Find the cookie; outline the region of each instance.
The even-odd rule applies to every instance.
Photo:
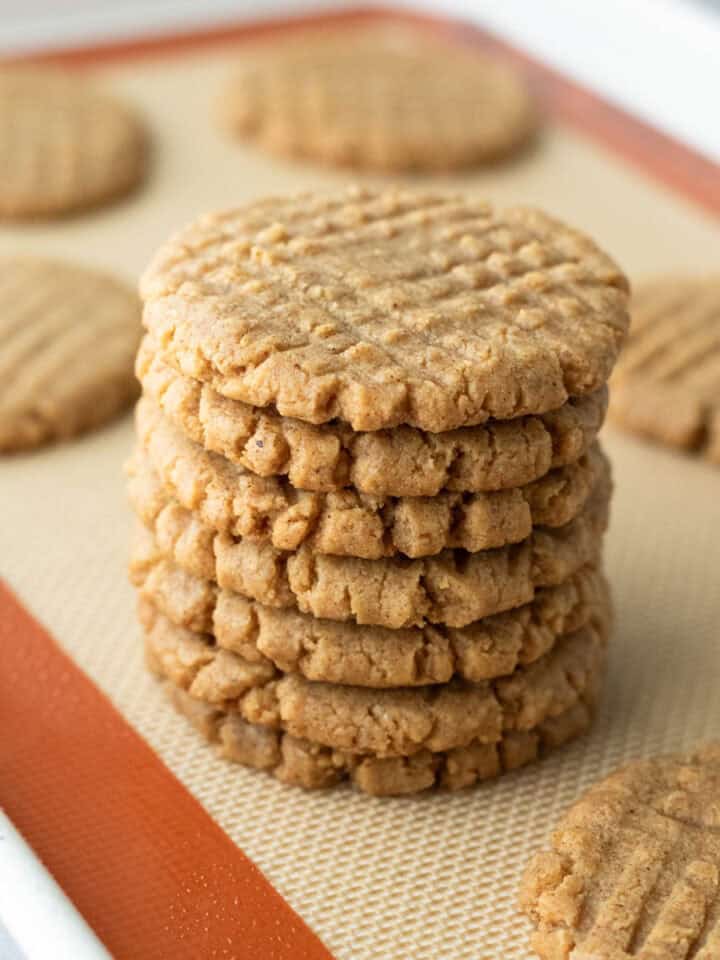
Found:
[[[396,796],[420,792],[435,786],[452,790],[462,789],[522,767],[584,734],[592,722],[594,697],[589,690],[571,708],[527,731],[505,731],[496,743],[473,742],[466,746],[443,752],[420,751],[409,757],[380,758],[372,755],[361,756],[325,747],[264,726],[250,724],[237,714],[195,699],[179,687],[167,682],[166,689],[175,706],[209,742],[217,743],[220,756],[245,766],[270,773],[282,782],[307,789],[328,788],[348,779],[362,792],[376,796]]]
[[[108,274],[62,262],[30,257],[0,258],[0,451],[17,451],[68,437],[104,423],[131,403],[137,394],[137,383],[133,374],[133,361],[141,333],[139,301],[132,289]]]
[[[480,620],[462,629],[445,628],[441,625],[395,630],[317,619],[294,610],[264,606],[188,573],[168,560],[152,556],[149,563],[137,566],[134,580],[139,589],[139,619],[148,630],[164,615],[174,624],[196,633],[212,635],[219,648],[228,650],[252,662],[269,662],[280,671],[298,673],[310,680],[375,688],[428,685],[447,682],[454,676],[474,682],[511,674],[517,667],[529,665],[553,648],[559,637],[583,627],[591,620],[609,616],[610,603],[607,583],[598,568],[587,566],[559,586],[538,591],[532,602],[520,608]]]
[[[485,425],[433,434],[406,427],[358,434],[340,420],[318,426],[278,415],[272,408],[260,408],[225,398],[208,385],[184,376],[162,361],[149,337],[145,337],[137,357],[136,372],[144,393],[178,429],[197,444],[262,477],[286,476],[295,489],[328,492],[353,486],[358,492],[380,497],[435,496],[441,491],[482,492],[520,487],[540,478],[551,469],[573,464],[588,451],[602,425],[607,407],[607,387],[581,398],[571,399],[558,409],[538,417],[529,416],[510,421],[490,421]]]
[[[276,673],[268,662],[247,661],[160,616],[145,634],[146,659],[150,670],[201,700],[237,712],[247,722],[282,730],[294,736],[353,753],[383,756],[409,756],[425,748],[434,752],[465,746],[474,741],[497,743],[504,730],[527,730],[575,705],[586,687],[591,687],[604,668],[607,626],[604,622],[594,622],[560,639],[555,647],[532,664],[518,669],[510,676],[475,684],[456,679],[446,684],[413,688],[376,689],[311,682],[296,674]]]
[[[602,960],[715,960],[720,957],[720,742],[696,749],[685,756],[672,756],[634,762],[595,786],[571,808],[553,835],[552,849],[536,856],[527,868],[520,901],[537,926],[532,945],[543,960],[561,960],[584,957]]]
[[[634,295],[630,335],[613,380],[611,412],[614,420],[629,431],[670,446],[697,453],[720,465],[720,276],[709,278],[667,277],[647,283]]]
[[[607,465],[596,445],[576,463],[559,468],[524,487],[478,494],[442,493],[430,498],[378,498],[358,493],[352,488],[326,493],[298,491],[282,478],[258,476],[200,447],[175,428],[147,398],[142,399],[136,409],[137,434],[150,462],[171,495],[213,529],[257,543],[270,543],[279,550],[295,550],[304,544],[317,553],[377,559],[401,554],[414,558],[432,555],[451,547],[477,552],[524,540],[536,525],[560,527],[578,515]]]
[[[557,409],[572,396],[586,396],[606,383],[627,330],[628,282],[617,266],[588,238],[537,210],[519,208],[501,212],[476,199],[388,189],[260,200],[241,208],[203,217],[162,246],[143,276],[144,322],[158,344],[162,359],[189,377],[207,383],[224,396],[257,406],[273,405],[281,415],[321,424],[339,418],[359,432],[406,424],[432,433]]]
[[[314,554],[306,545],[291,554],[214,532],[167,496],[152,474],[136,463],[130,465],[129,497],[145,528],[141,525],[132,563],[136,574],[157,558],[166,557],[196,576],[216,582],[223,588],[273,607],[295,607],[316,617],[396,629],[438,623],[460,628],[474,621],[531,602],[538,588],[561,584],[588,563],[598,562],[601,551],[602,535],[607,523],[610,482],[605,476],[583,512],[572,522],[558,529],[537,528],[529,538],[519,544],[474,554],[448,550],[420,561],[403,558],[376,561]]]
[[[11,219],[53,217],[102,203],[127,192],[142,179],[146,166],[146,136],[140,121],[128,108],[111,98],[94,90],[85,77],[76,77],[60,71],[22,67],[1,67],[0,75],[0,218]]]
[[[495,161],[525,145],[536,128],[536,114],[524,83],[514,71],[498,61],[459,46],[429,40],[418,35],[378,30],[316,32],[281,43],[267,44],[245,53],[220,102],[219,116],[222,127],[232,135],[247,138],[280,155],[307,158],[336,165],[386,171],[438,171]]]

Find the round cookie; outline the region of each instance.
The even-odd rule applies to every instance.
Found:
[[[505,731],[497,743],[474,742],[466,746],[443,752],[420,751],[409,757],[378,758],[372,755],[362,756],[332,749],[264,726],[253,725],[241,719],[237,713],[216,707],[194,698],[180,688],[167,682],[166,689],[178,711],[187,717],[207,740],[217,744],[222,757],[248,767],[268,772],[282,782],[308,789],[328,788],[348,779],[361,791],[376,796],[395,796],[416,793],[436,786],[452,790],[462,789],[522,767],[585,733],[591,724],[596,691],[587,691],[581,700],[557,716],[545,720],[530,731]]]
[[[537,210],[518,208],[500,212],[476,199],[393,190],[264,199],[242,208],[201,218],[162,247],[143,276],[144,321],[166,362],[227,397],[257,406],[273,405],[281,415],[321,424],[339,418],[361,432],[405,424],[433,432],[555,410],[573,396],[584,396],[604,386],[626,333],[628,282],[618,267],[588,238]]]
[[[327,492],[353,486],[358,492],[380,497],[434,496],[441,492],[485,492],[520,487],[540,478],[549,470],[576,462],[588,451],[602,425],[607,407],[607,387],[581,398],[572,398],[559,408],[537,417],[531,416],[433,434],[406,426],[382,431],[358,433],[340,421],[319,425],[281,416],[271,408],[259,408],[224,397],[208,385],[182,375],[160,358],[149,336],[144,338],[138,353],[135,370],[144,392],[176,427],[197,444],[262,477],[285,476],[295,489]]]
[[[264,606],[188,573],[164,558],[152,558],[145,564],[134,566],[134,581],[139,590],[138,618],[148,631],[164,617],[176,625],[197,633],[251,662],[267,662],[285,673],[298,673],[310,680],[374,688],[418,686],[448,682],[454,676],[474,682],[510,675],[518,666],[527,666],[552,649],[560,637],[586,625],[591,620],[609,616],[610,604],[607,583],[599,570],[588,565],[559,586],[538,591],[530,604],[454,629],[437,625],[395,630],[317,619],[294,610]]]
[[[141,334],[139,300],[132,289],[108,274],[54,260],[16,257],[0,259],[0,451],[5,452],[31,448],[55,440],[63,439],[102,424],[131,403],[139,389],[133,373],[134,356]]]
[[[318,32],[256,49],[253,54],[246,53],[226,88],[220,104],[220,123],[230,134],[254,140],[276,154],[309,158],[337,165],[387,171],[424,171],[445,170],[494,161],[523,147],[537,127],[536,115],[524,82],[510,67],[457,45],[430,41],[413,34],[377,30],[371,31]]]
[[[647,283],[634,293],[630,334],[613,379],[611,411],[614,420],[629,431],[670,446],[695,452],[720,465],[720,276],[706,278],[666,277]]]
[[[158,558],[171,559],[188,572],[271,607],[295,607],[316,617],[398,629],[436,622],[459,628],[479,619],[531,602],[538,588],[561,584],[585,565],[599,560],[603,533],[607,525],[610,488],[609,476],[603,477],[583,512],[569,524],[557,529],[537,528],[523,543],[474,554],[448,550],[432,557],[416,560],[401,558],[376,560],[318,555],[305,546],[290,554],[215,532],[169,498],[155,477],[136,462],[130,464],[129,498],[142,521],[133,558],[133,576],[141,575],[144,568]]]
[[[584,957],[602,960],[714,960],[720,956],[720,742],[696,749],[685,756],[671,756],[635,762],[619,770],[593,788],[571,808],[553,835],[552,849],[536,856],[527,867],[521,894],[522,907],[538,927],[531,944],[543,960],[567,960]]]
[[[608,465],[596,445],[576,463],[553,470],[524,487],[476,494],[441,493],[431,498],[378,498],[358,493],[352,488],[323,493],[296,490],[283,478],[257,476],[188,440],[144,397],[136,408],[137,435],[153,467],[170,494],[211,528],[258,543],[269,543],[279,550],[295,550],[304,544],[316,553],[377,559],[401,554],[413,558],[434,555],[450,547],[475,552],[525,540],[535,526],[559,527],[578,515]]]
[[[122,104],[94,90],[87,80],[58,71],[23,67],[1,67],[0,75],[0,218],[14,219],[56,216],[102,203],[128,191],[141,180],[146,168],[146,136],[138,118]]]
[[[573,706],[604,671],[607,625],[600,620],[562,638],[554,648],[529,666],[520,668],[510,676],[476,684],[455,680],[445,684],[415,688],[375,689],[310,682],[296,674],[277,674],[269,663],[249,661],[159,617],[145,636],[146,661],[153,672],[201,700],[239,713],[246,722],[268,726],[336,749],[379,756],[409,756],[425,748],[436,753],[475,742],[497,743],[505,730],[527,730]]]

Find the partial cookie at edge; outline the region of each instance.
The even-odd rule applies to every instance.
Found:
[[[640,287],[633,299],[630,334],[612,381],[611,416],[618,425],[632,432],[664,444],[698,453],[715,464],[720,464],[720,304],[720,276],[703,278],[681,277],[661,278]]]
[[[0,258],[0,452],[29,449],[51,441],[67,438],[104,423],[131,403],[139,389],[133,373],[133,359],[141,334],[139,301],[133,290],[111,275],[60,261],[29,257]]]
[[[138,117],[125,105],[92,87],[84,76],[81,80],[65,71],[23,66],[3,66],[0,70],[0,219],[22,219],[60,216],[110,201],[134,188],[144,176],[148,153],[146,132]]]
[[[566,960],[579,955],[618,960],[651,957],[666,960],[715,960],[720,954],[720,742],[703,746],[687,754],[635,761],[594,786],[570,808],[553,835],[551,849],[536,855],[526,869],[521,892],[521,905],[537,926],[531,944],[543,960]]]

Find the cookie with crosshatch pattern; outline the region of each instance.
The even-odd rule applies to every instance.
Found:
[[[554,832],[550,849],[539,853],[529,864],[522,884],[521,903],[538,928],[531,942],[542,960],[714,960],[720,957],[720,742],[697,748],[689,753],[638,761],[624,767],[590,789],[568,812]]]
[[[605,386],[628,327],[628,282],[618,267],[588,238],[538,210],[518,208],[502,212],[477,199],[388,189],[264,199],[235,210],[203,217],[161,247],[141,280],[145,322],[164,361],[229,398],[258,406],[274,406],[281,415],[319,423],[342,419],[356,430],[374,430],[405,424],[433,432],[555,410],[573,396],[585,396]]]
[[[348,167],[392,171],[417,170],[445,170],[496,161],[517,151],[529,141],[537,126],[537,114],[523,79],[511,67],[462,45],[434,40],[417,32],[375,28],[307,32],[245,50],[219,101],[219,121],[230,134],[252,140],[280,155],[303,157]]]
[[[720,275],[712,277],[662,277],[639,286],[633,298],[630,333],[613,378],[611,415],[618,424],[629,431],[667,445],[696,453],[720,465]]]
[[[48,68],[4,66],[0,71],[0,219],[22,219],[58,216],[106,202],[128,191],[141,181],[147,165],[146,131],[137,116],[125,105],[94,88],[87,78]]]
[[[138,386],[133,373],[133,359],[141,336],[140,305],[134,290],[110,274],[64,262],[36,257],[0,257],[0,451],[7,452],[33,448],[50,441],[64,439],[102,424],[128,406],[137,395]]]

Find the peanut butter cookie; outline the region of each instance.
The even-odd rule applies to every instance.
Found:
[[[670,446],[697,453],[720,465],[720,276],[711,278],[664,278],[646,284],[634,295],[630,335],[613,380],[611,412],[614,420],[629,431]]]
[[[443,170],[494,161],[524,146],[535,129],[536,115],[524,82],[510,67],[456,44],[452,45],[407,32],[369,30],[315,31],[245,53],[222,98],[219,112],[222,126],[232,134],[258,141],[263,147],[282,155],[305,157],[342,166],[390,171]]]
[[[416,793],[435,786],[452,790],[462,789],[522,767],[585,733],[591,724],[596,691],[588,690],[576,704],[528,731],[505,731],[496,743],[473,742],[466,746],[443,752],[420,751],[409,757],[380,758],[371,754],[359,755],[332,749],[267,727],[248,723],[237,714],[197,699],[173,684],[166,683],[167,691],[179,712],[186,716],[207,740],[217,744],[221,756],[248,767],[268,772],[282,782],[307,789],[328,788],[348,779],[362,792],[377,796],[395,796]]]
[[[572,707],[604,671],[607,624],[594,622],[561,639],[555,647],[532,664],[515,671],[511,676],[476,684],[455,680],[445,684],[415,688],[375,689],[310,682],[296,674],[278,674],[267,661],[248,661],[159,616],[145,636],[147,664],[156,674],[205,702],[238,712],[246,722],[271,727],[339,750],[382,757],[411,755],[425,748],[434,752],[465,746],[474,741],[497,743],[505,730],[529,730]]]
[[[214,580],[219,586],[273,607],[296,607],[317,617],[397,629],[435,622],[459,628],[481,618],[531,602],[537,588],[561,584],[588,563],[597,562],[601,552],[602,535],[607,523],[610,481],[606,474],[580,516],[558,529],[537,528],[520,544],[472,554],[449,550],[422,560],[399,558],[376,560],[318,555],[306,546],[289,553],[212,531],[193,514],[171,500],[146,466],[137,460],[130,464],[130,499],[144,526],[140,526],[132,566],[138,570],[164,556],[201,579]]]
[[[561,527],[578,515],[608,466],[597,445],[577,462],[554,470],[524,487],[476,494],[440,493],[433,497],[379,498],[359,493],[352,488],[326,493],[299,491],[282,478],[258,476],[187,439],[144,397],[136,408],[137,434],[150,462],[170,494],[211,528],[257,543],[269,543],[279,550],[295,550],[304,544],[317,553],[377,559],[401,554],[414,558],[433,555],[451,547],[476,552],[518,542],[530,535],[534,526]]]
[[[137,357],[136,372],[145,394],[191,441],[262,477],[286,476],[295,489],[328,492],[351,486],[361,493],[379,497],[434,496],[441,491],[482,492],[520,487],[540,478],[550,469],[573,464],[588,451],[602,425],[607,407],[607,387],[579,399],[572,398],[559,408],[537,417],[531,416],[433,434],[405,426],[386,430],[358,433],[338,420],[320,426],[281,416],[271,408],[259,408],[224,397],[208,385],[182,375],[160,358],[149,337],[145,337]]]
[[[60,71],[22,67],[1,67],[0,75],[0,218],[13,219],[57,216],[104,202],[128,191],[142,179],[146,165],[146,135],[138,118],[123,104],[94,90],[87,80]]]
[[[552,849],[537,855],[528,866],[521,893],[522,906],[538,927],[531,944],[543,960],[569,960],[576,957],[610,960],[714,960],[720,956],[720,742],[697,749],[684,756],[673,756],[635,762],[617,771],[590,791],[571,808],[553,835]]]
[[[144,321],[164,361],[227,397],[257,406],[273,405],[281,415],[321,424],[339,418],[361,432],[405,424],[434,432],[556,410],[572,396],[584,396],[604,387],[628,328],[628,282],[618,267],[588,238],[538,210],[520,208],[499,212],[480,200],[394,189],[264,199],[238,209],[203,217],[162,247],[143,276]]]
[[[7,452],[36,447],[50,441],[64,439],[104,423],[132,402],[138,391],[133,371],[133,359],[141,334],[139,301],[132,289],[110,275],[59,261],[21,257],[0,259],[0,451]]]
[[[228,650],[252,662],[268,661],[281,671],[298,673],[310,680],[375,688],[418,686],[448,682],[453,676],[476,682],[511,674],[519,666],[527,666],[548,652],[561,637],[609,614],[609,595],[606,581],[598,569],[588,565],[559,586],[538,590],[531,604],[477,621],[459,630],[436,625],[395,630],[317,619],[294,610],[264,606],[193,575],[165,559],[152,556],[148,563],[132,564],[134,581],[140,592],[139,618],[148,631],[162,615],[176,625],[197,633],[212,635],[219,648]]]

